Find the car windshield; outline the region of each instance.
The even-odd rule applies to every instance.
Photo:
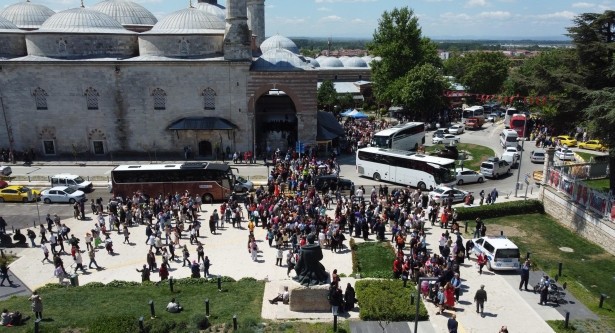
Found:
[[[75,189],[71,187],[67,187],[67,188],[63,190],[64,192],[68,194],[72,194],[72,193],[76,192],[76,189]]]
[[[237,182],[242,183],[246,183],[247,181],[246,179],[241,176],[237,176],[236,178]]]
[[[80,184],[84,182],[85,180],[81,177],[79,176],[74,179],[75,183]]]
[[[482,165],[481,163],[481,168],[489,169],[493,169],[493,165],[489,163],[483,163]]]
[[[27,187],[21,187],[19,190],[19,192],[24,193],[26,193],[31,190]]]

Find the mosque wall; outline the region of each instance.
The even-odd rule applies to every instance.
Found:
[[[128,34],[124,35],[116,34],[79,34],[43,33],[37,32],[26,35],[26,42],[29,55],[44,56],[58,58],[76,58],[99,57],[132,57],[138,55],[139,48],[136,34]]]
[[[80,152],[91,152],[94,148],[94,140],[105,146],[105,152],[142,153],[154,150],[161,152],[181,152],[184,147],[190,145],[194,150],[200,140],[211,140],[234,149],[247,150],[251,144],[249,137],[251,126],[247,116],[246,86],[250,62],[219,62],[215,61],[185,62],[69,62],[56,61],[43,63],[3,63],[0,78],[1,94],[3,98],[5,110],[17,150],[34,148],[39,156],[44,155],[44,141],[53,141],[56,154],[69,154],[76,150]],[[239,127],[236,133],[201,131],[197,133],[167,130],[168,125],[184,117],[213,116],[225,118]],[[205,95],[211,96],[213,90],[214,106],[205,108]],[[0,128],[0,137],[6,137],[7,128]],[[165,101],[161,106],[160,97]]]
[[[139,51],[140,55],[163,56],[171,57],[192,56],[202,56],[221,55],[223,52],[223,35],[175,35],[163,34],[159,35],[149,34],[144,34],[139,36]]]
[[[14,34],[3,34],[3,35],[0,41],[0,57],[8,57],[6,58],[23,56],[27,54],[25,40],[23,34],[19,33]]]

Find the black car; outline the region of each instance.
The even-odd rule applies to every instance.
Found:
[[[350,179],[340,178],[334,175],[327,175],[325,176],[321,176],[316,179],[314,185],[316,190],[324,194],[331,190],[335,193],[339,189],[342,195],[350,195],[354,194],[354,184]]]

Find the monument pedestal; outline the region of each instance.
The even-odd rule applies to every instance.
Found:
[[[318,285],[309,287],[299,286],[290,290],[290,310],[300,312],[323,312],[330,311],[331,307],[327,298],[329,291],[329,285]]]

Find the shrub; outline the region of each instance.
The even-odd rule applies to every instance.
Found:
[[[100,282],[91,282],[81,286],[84,288],[102,288],[106,285]]]
[[[356,282],[355,287],[360,306],[360,316],[361,320],[382,321],[413,321],[415,318],[416,310],[415,306],[409,306],[409,293],[417,289],[411,282],[406,289],[400,280],[361,280]],[[424,303],[420,300],[418,318],[420,320],[428,320],[429,317],[426,309]]]
[[[209,318],[204,314],[200,314],[200,313],[192,316],[192,322],[197,329],[202,330],[207,329],[210,325]]]
[[[392,278],[392,272],[391,265],[395,257],[395,252],[389,242],[370,242],[368,243],[352,244],[353,273],[360,273],[362,278]]]
[[[513,201],[473,207],[461,207],[456,209],[458,214],[458,220],[463,221],[470,221],[475,220],[478,216],[482,219],[502,217],[504,216],[524,214],[544,213],[544,208],[542,203],[537,200],[525,200],[523,201]]]
[[[139,332],[138,322],[137,318],[131,316],[118,314],[111,316],[103,316],[94,318],[91,322],[88,332],[91,333],[104,333],[127,332]]]

